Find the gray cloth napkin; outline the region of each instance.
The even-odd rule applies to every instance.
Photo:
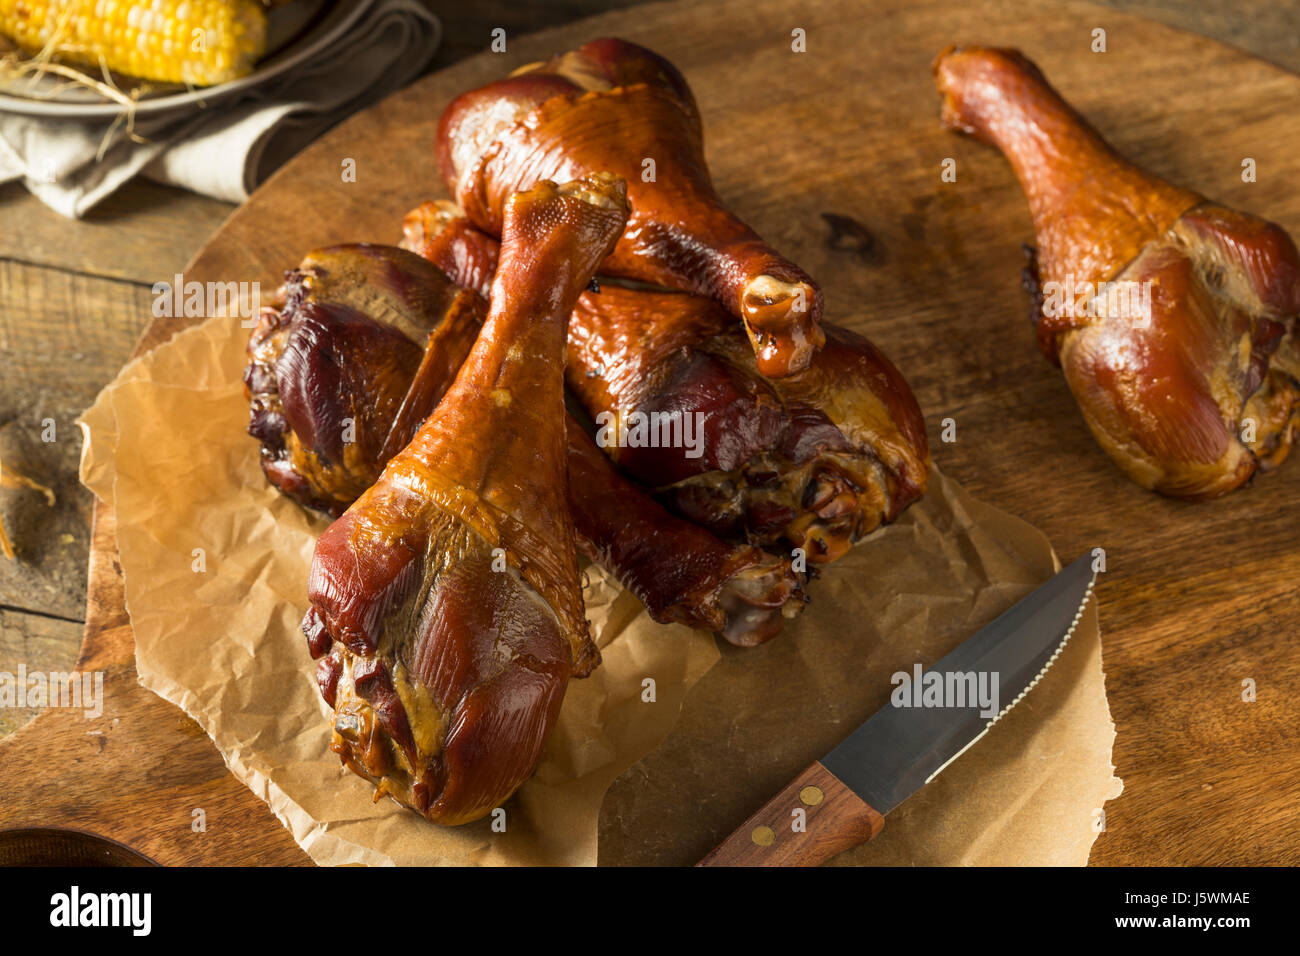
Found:
[[[96,158],[110,129],[110,122],[57,119],[0,113],[0,183],[21,178],[28,190],[64,216],[80,217],[137,173],[211,197],[241,202],[283,162],[339,120],[411,82],[434,57],[442,35],[439,21],[420,0],[355,0],[369,8],[355,20],[355,25],[338,41],[282,75],[243,94],[201,109],[137,120],[134,131],[148,142],[134,142],[119,125],[101,158]]]

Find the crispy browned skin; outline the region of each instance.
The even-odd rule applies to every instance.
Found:
[[[441,824],[458,824],[477,819],[505,800],[532,773],[572,675],[585,676],[599,660],[583,614],[572,521],[567,503],[562,361],[567,320],[575,301],[623,230],[628,212],[622,181],[603,173],[561,187],[545,181],[507,201],[501,255],[487,320],[451,387],[409,444],[387,464],[380,479],[323,533],[316,546],[309,586],[310,608],[304,622],[324,698],[335,709],[332,747],[352,770],[376,782],[378,794],[387,794]]]
[[[566,374],[570,389],[593,418],[609,412],[630,421],[634,412],[704,416],[703,454],[693,459],[680,447],[608,447],[621,470],[659,491],[679,514],[721,535],[770,546],[780,540],[804,550],[808,559],[820,563],[836,560],[860,537],[893,518],[923,494],[929,471],[929,453],[923,417],[908,385],[889,360],[861,335],[826,325],[826,344],[803,372],[773,381],[761,376],[742,332],[722,309],[708,299],[685,293],[632,290],[606,282],[599,294],[583,293],[570,321]],[[487,270],[493,254],[491,240],[459,220],[452,205],[426,203],[406,217],[404,246],[420,250],[459,283]]]
[[[452,300],[460,306],[441,313],[434,309],[411,309],[396,325],[355,310],[293,308],[287,303],[283,315],[270,309],[253,336],[246,379],[262,384],[252,399],[251,432],[263,441],[263,460],[271,481],[306,505],[339,514],[379,477],[387,461],[410,441],[452,382],[473,345],[486,312],[486,302],[469,292]],[[577,423],[568,421],[568,488],[580,550],[612,573],[644,602],[653,619],[713,630],[737,645],[749,646],[770,638],[805,605],[801,578],[785,560],[745,544],[727,544],[700,527],[673,515],[612,467]],[[298,297],[304,276],[318,277],[325,268],[361,279],[376,261],[385,263],[384,274],[406,292],[400,303],[430,299],[449,281],[442,272],[420,257],[388,247],[361,244],[314,251],[288,280],[288,299]],[[355,415],[357,441],[332,457],[295,431],[289,421],[338,423]],[[317,359],[304,365],[280,360],[294,344]],[[281,406],[279,373],[285,374],[287,409],[272,416],[267,409]],[[316,427],[311,434],[324,444],[336,437],[330,427]],[[418,342],[426,342],[423,360],[416,362],[407,356]],[[488,282],[497,267],[497,243],[474,231],[493,246]]]
[[[248,431],[262,442],[261,466],[270,483],[305,505],[339,516],[378,476],[384,462],[399,450],[440,396],[407,395],[421,363],[432,361],[423,347],[432,331],[437,329],[435,356],[449,347],[456,355],[454,367],[443,369],[442,389],[449,385],[486,316],[486,302],[451,283],[443,272],[418,256],[390,246],[359,244],[317,250],[286,276],[284,307],[263,309],[248,345],[249,363],[243,376],[251,407]],[[408,421],[411,404],[420,404],[419,419]]]
[[[930,468],[924,419],[907,384],[885,356],[858,334],[826,324],[826,344],[806,370],[777,381],[761,376],[742,334],[712,302],[682,293],[657,293],[606,286],[600,296],[581,297],[570,332],[567,373],[570,388],[594,417],[604,411],[630,422],[634,413],[668,415],[703,422],[702,455],[693,459],[678,447],[610,447],[619,468],[658,490],[677,512],[723,535],[741,535],[756,543],[770,544],[783,539],[820,564],[838,559],[859,538],[892,519],[923,494]]]
[[[1037,68],[1018,51],[971,47],[946,50],[934,63],[945,124],[997,146],[1012,164],[1030,204],[1038,244],[1037,263],[1028,269],[1027,282],[1040,290],[1034,313],[1041,350],[1060,366],[1096,440],[1139,485],[1173,496],[1200,499],[1224,494],[1284,460],[1300,428],[1300,371],[1294,343],[1300,303],[1300,254],[1286,232],[1273,223],[1216,205],[1196,193],[1172,185],[1121,158],[1051,87]],[[1109,308],[1101,315],[1059,308],[1063,289],[1104,282],[1135,291],[1150,283],[1150,308]]]
[[[566,179],[597,169],[608,169],[627,179],[632,214],[626,231],[602,272],[710,296],[744,323],[763,374],[776,378],[804,369],[822,340],[819,324],[823,306],[821,290],[804,271],[777,253],[724,206],[713,188],[703,154],[703,133],[697,106],[683,77],[666,59],[626,41],[605,37],[459,97],[444,111],[438,131],[437,159],[444,179],[477,228],[500,235],[502,203],[513,192],[543,178]],[[655,161],[654,180],[646,182],[645,159]]]

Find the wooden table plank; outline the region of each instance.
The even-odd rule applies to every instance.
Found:
[[[57,498],[53,508],[35,490],[0,491],[0,513],[20,559],[0,559],[0,604],[79,621],[84,617],[87,555],[92,497],[76,478],[82,438],[74,420],[126,360],[141,329],[150,317],[151,292],[146,286],[10,261],[0,261],[0,460],[0,467],[9,467],[50,488]],[[75,656],[76,642],[68,651]]]
[[[80,220],[69,220],[43,204],[17,181],[0,185],[0,216],[6,224],[21,224],[21,228],[0,229],[0,259],[51,267],[83,274],[146,284],[168,280],[185,265],[206,237],[218,228],[235,205],[137,178],[129,183]]]
[[[83,628],[81,623],[0,608],[0,672],[17,675],[21,665],[29,672],[65,673],[75,666],[76,653],[72,650],[80,644]],[[20,728],[40,712],[40,708],[11,706],[0,708],[0,737]]]
[[[1175,28],[1200,33],[1236,47],[1293,72],[1300,72],[1300,5],[1288,0],[1238,0],[1223,4],[1205,3],[1200,0],[1102,0],[1102,5],[1149,18]]]

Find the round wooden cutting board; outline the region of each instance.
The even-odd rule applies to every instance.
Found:
[[[834,0],[812,5],[766,0],[682,1],[619,12],[508,42],[507,53],[485,53],[424,80],[346,122],[297,157],[230,218],[185,272],[186,281],[258,281],[268,289],[311,248],[344,241],[396,241],[403,213],[422,200],[446,195],[435,173],[432,145],[436,119],[453,95],[597,36],[620,35],[667,55],[689,79],[703,112],[709,162],[720,194],[745,219],[824,284],[828,320],[866,332],[907,375],[926,413],[938,465],[977,496],[1038,526],[1064,559],[1101,544],[1109,567],[1100,589],[1108,693],[1118,732],[1114,759],[1126,792],[1110,805],[1091,859],[1100,864],[1300,863],[1300,748],[1295,745],[1300,657],[1294,645],[1300,548],[1293,508],[1300,493],[1300,461],[1221,501],[1192,505],[1162,499],[1127,482],[1094,444],[1061,377],[1034,348],[1020,276],[1022,243],[1033,239],[1027,207],[1008,165],[995,151],[941,129],[929,63],[951,42],[1019,46],[1120,151],[1157,173],[1300,232],[1300,78],[1216,42],[1087,5]],[[0,746],[0,828],[66,826],[106,835],[163,863],[304,863],[308,861],[266,806],[225,771],[220,755],[192,721],[136,684],[110,507],[96,512],[83,668],[106,671],[105,731],[93,735],[71,711],[49,711]],[[155,321],[140,349],[163,342],[188,320]],[[207,811],[208,839],[190,831],[194,806]],[[944,418],[955,419],[957,442],[938,441]],[[956,159],[956,183],[939,179],[944,159]],[[1258,182],[1241,181],[1245,158],[1256,160]],[[1255,703],[1241,700],[1246,677],[1259,686]],[[1090,49],[1098,28],[1106,30],[1106,53]],[[791,50],[794,30],[805,31],[806,53]],[[616,782],[605,806],[632,796]]]

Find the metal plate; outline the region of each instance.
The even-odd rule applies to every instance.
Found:
[[[227,83],[193,90],[174,84],[152,84],[152,93],[141,97],[133,110],[137,119],[175,112],[193,111],[256,87],[294,68],[340,38],[369,8],[370,4],[327,0],[299,0],[306,5],[293,4],[271,11],[268,38],[269,52],[249,75]],[[65,89],[59,94],[54,90],[67,85],[61,78],[48,77],[33,89],[30,78],[15,79],[0,85],[0,111],[42,117],[75,120],[112,120],[124,114],[124,107],[84,88]]]

